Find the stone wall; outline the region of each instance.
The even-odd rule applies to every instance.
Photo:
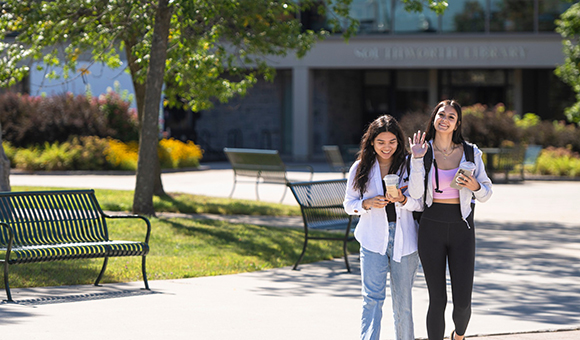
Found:
[[[246,96],[235,98],[224,104],[217,103],[213,109],[201,112],[201,115],[197,122],[196,127],[200,146],[208,153],[214,153],[213,158],[224,158],[222,150],[225,147],[232,147],[266,149],[280,149],[282,142],[282,114],[283,78],[277,76],[272,83],[261,79],[247,92]]]

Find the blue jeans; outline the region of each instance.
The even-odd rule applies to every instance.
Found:
[[[404,256],[399,263],[392,260],[395,229],[395,222],[390,222],[389,227],[389,238],[386,255],[381,255],[361,247],[360,255],[363,303],[361,334],[361,340],[379,340],[382,315],[382,307],[386,296],[387,272],[391,273],[390,284],[394,317],[396,340],[414,340],[414,328],[412,314],[412,289],[418,266],[419,260],[417,252]]]

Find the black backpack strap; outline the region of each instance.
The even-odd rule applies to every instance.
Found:
[[[463,143],[464,153],[467,161],[474,162],[475,162],[474,155],[474,148],[473,144],[465,141]]]
[[[425,172],[424,183],[424,192],[423,199],[424,207],[426,204],[426,197],[428,182],[429,174],[434,157],[433,150],[431,145],[428,141],[427,144],[427,151],[423,158]]]

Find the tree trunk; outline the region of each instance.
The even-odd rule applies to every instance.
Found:
[[[168,39],[171,15],[171,10],[168,5],[169,0],[159,0],[155,16],[155,21],[150,56],[149,66],[147,74],[144,111],[141,127],[136,185],[133,204],[133,212],[138,214],[155,215],[153,204],[153,197],[156,171],[155,166],[159,163],[157,152],[159,127],[158,126],[159,105],[160,103],[167,55]]]
[[[136,81],[139,69],[134,56],[131,52],[132,48],[134,47],[134,43],[129,41],[125,41],[127,48],[127,57],[129,64],[129,68],[132,76],[136,102],[138,115],[139,129],[140,135],[143,120],[145,100],[146,88],[145,84],[140,83]],[[158,160],[155,169],[155,173],[153,194],[157,196],[165,196],[166,194],[164,190],[161,178],[161,168]]]
[[[10,162],[8,158],[5,153],[2,143],[2,129],[0,124],[0,191],[11,191],[10,183],[9,179],[10,171]]]

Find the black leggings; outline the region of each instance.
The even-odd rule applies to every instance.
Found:
[[[474,272],[475,246],[475,237],[473,219],[473,211],[467,219],[471,228],[462,220],[459,204],[443,204],[433,203],[431,207],[426,207],[421,219],[418,238],[418,249],[429,293],[429,307],[427,315],[427,330],[429,340],[443,340],[445,330],[445,319],[444,314],[447,302],[446,271],[446,262],[448,262],[451,281],[451,286],[453,301],[453,321],[455,325],[455,330],[458,335],[464,335],[471,315],[471,301]]]

